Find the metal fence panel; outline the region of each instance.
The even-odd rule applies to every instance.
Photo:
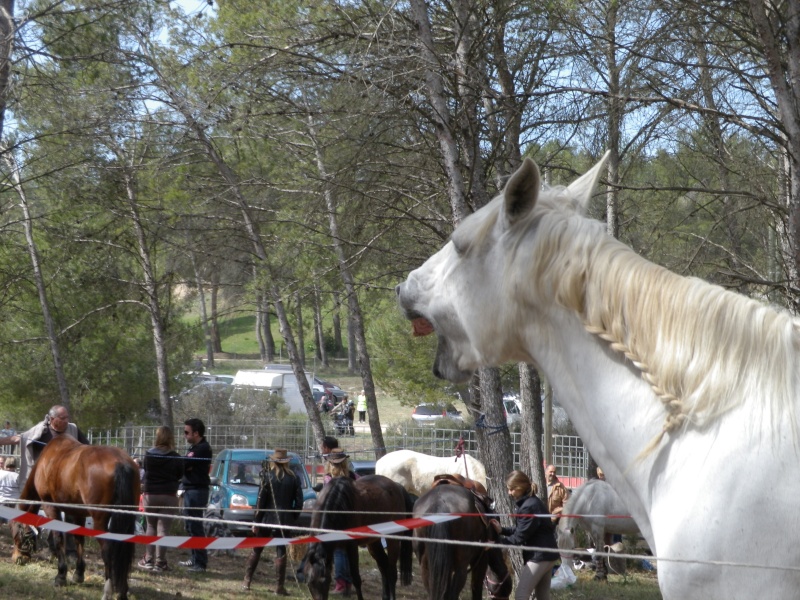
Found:
[[[207,427],[206,438],[215,452],[225,448],[271,448],[282,447],[301,456],[307,464],[318,462],[317,447],[309,421],[282,421],[268,420],[244,425],[213,425]],[[424,427],[401,424],[387,429],[383,434],[387,452],[402,449],[408,449],[438,457],[452,456],[459,440],[463,439],[465,451],[480,460],[475,431],[471,429],[445,429],[434,427]],[[127,426],[114,429],[90,429],[86,435],[92,443],[122,447],[133,456],[141,455],[154,444],[156,426]],[[579,436],[553,435],[553,462],[556,466],[560,477],[580,480],[587,476],[588,454]],[[354,460],[373,460],[376,454],[371,446],[371,437],[359,435],[353,438],[339,436],[340,442]],[[515,469],[520,463],[521,433],[511,432],[511,440]],[[181,447],[180,441],[176,440],[177,446]]]

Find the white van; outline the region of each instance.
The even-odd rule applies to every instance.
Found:
[[[306,413],[306,408],[302,398],[297,380],[293,372],[282,370],[259,369],[261,370],[240,370],[236,373],[233,383],[234,388],[252,388],[264,390],[268,390],[270,394],[280,395],[289,408],[290,413]],[[310,372],[305,373],[310,388],[312,388],[313,378]]]

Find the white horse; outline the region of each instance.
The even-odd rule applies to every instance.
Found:
[[[596,549],[603,551],[605,544],[605,533],[635,535],[640,533],[635,521],[629,516],[629,511],[622,500],[609,483],[598,479],[593,479],[580,486],[572,492],[563,509],[563,516],[559,519],[558,532],[558,547],[563,550],[575,548],[574,531],[579,526],[590,534]],[[598,577],[606,577],[605,560],[597,560]]]
[[[498,198],[462,221],[448,243],[397,287],[399,301],[418,336],[434,331],[439,339],[433,373],[454,382],[466,380],[478,367],[513,362],[537,363],[592,454],[603,466],[608,480],[623,499],[657,559],[660,589],[665,600],[710,599],[796,598],[800,587],[800,510],[800,438],[797,421],[800,327],[791,315],[694,278],[685,278],[651,263],[605,232],[605,226],[584,214],[604,161],[567,187],[541,189],[538,167],[527,158]]]
[[[408,492],[417,496],[421,496],[431,489],[434,477],[440,474],[458,474],[481,483],[486,487],[486,475],[484,465],[476,459],[466,454],[459,457],[435,457],[408,450],[398,450],[385,455],[376,461],[375,474],[383,475],[402,485]]]

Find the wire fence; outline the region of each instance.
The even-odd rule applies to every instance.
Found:
[[[284,448],[299,455],[306,464],[311,464],[319,459],[317,446],[311,425],[307,420],[265,420],[257,423],[239,424],[206,425],[206,438],[215,453],[225,448],[273,449],[277,447]],[[408,423],[389,427],[383,434],[386,452],[407,449],[437,457],[452,456],[456,446],[462,438],[466,452],[480,460],[476,431],[469,429],[413,426]],[[133,456],[141,456],[153,445],[157,426],[129,426],[110,429],[93,428],[86,432],[91,443],[121,447]],[[589,457],[580,437],[555,434],[552,440],[553,463],[557,468],[560,477],[580,480],[587,477]],[[355,436],[338,436],[340,444],[354,460],[375,460],[376,454],[368,428],[356,427]],[[520,466],[521,433],[511,432],[514,468]],[[332,427],[326,434],[337,436],[336,428]]]

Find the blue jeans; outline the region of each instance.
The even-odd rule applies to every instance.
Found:
[[[205,508],[207,507],[209,498],[209,488],[202,489],[189,489],[184,491],[183,498],[183,515],[190,517],[203,517]],[[198,520],[186,520],[185,527],[188,534],[193,537],[205,537],[203,522]],[[203,568],[207,568],[208,558],[208,554],[206,549],[191,549],[191,557],[193,564]]]
[[[342,579],[348,583],[353,583],[350,574],[349,565],[346,551],[342,548],[336,548],[334,551],[334,576],[336,580]]]

